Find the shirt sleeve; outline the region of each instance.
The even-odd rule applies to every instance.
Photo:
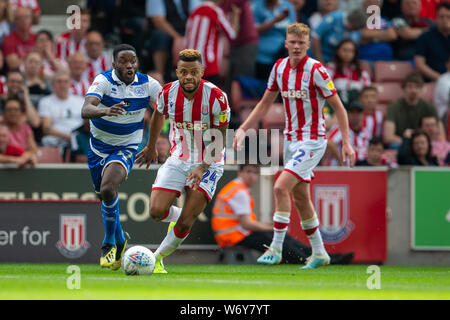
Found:
[[[336,94],[337,92],[333,82],[326,69],[322,64],[318,64],[318,65],[313,72],[313,77],[314,85],[318,90],[323,98],[327,98],[332,96]]]
[[[213,113],[213,127],[220,127],[228,125],[230,120],[231,112],[227,96],[224,92],[219,89],[213,91],[216,95],[214,100],[212,109]]]
[[[244,191],[238,191],[230,200],[229,198],[228,204],[235,214],[240,215],[252,214],[252,210],[250,204],[250,198],[248,194]]]
[[[278,60],[276,64],[274,64],[274,65],[269,76],[267,86],[267,90],[272,91],[280,91],[280,89],[277,82],[277,71],[279,63],[279,61]]]
[[[50,117],[52,116],[51,107],[51,101],[47,102],[50,99],[47,97],[45,97],[41,99],[38,104],[38,112],[41,117],[46,117],[44,118]]]
[[[149,76],[149,84],[148,82],[149,89],[149,93],[150,101],[152,102],[156,102],[159,94],[161,92],[162,88],[158,81],[157,81]]]
[[[102,75],[100,74],[96,76],[88,90],[86,94],[86,97],[90,96],[94,96],[102,100],[103,96],[107,91],[106,91],[108,87],[108,82],[106,78]]]

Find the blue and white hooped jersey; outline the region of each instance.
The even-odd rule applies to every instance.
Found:
[[[156,80],[145,74],[136,73],[135,80],[128,86],[119,79],[113,69],[103,72],[96,76],[85,97],[94,96],[101,100],[98,108],[108,108],[125,100],[124,108],[126,112],[122,115],[116,117],[112,116],[107,116],[90,120],[90,126],[91,133],[90,146],[93,152],[102,157],[120,149],[126,148],[136,150],[142,141],[144,124],[144,114],[150,102],[156,102],[158,95],[162,88]]]

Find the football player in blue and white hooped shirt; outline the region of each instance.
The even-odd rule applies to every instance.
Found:
[[[136,151],[143,137],[144,119],[144,114],[151,103],[155,103],[158,95],[162,88],[156,80],[147,75],[137,72],[138,60],[135,49],[131,45],[122,44],[115,47],[113,51],[113,69],[103,72],[96,76],[86,95],[85,101],[82,109],[82,117],[90,120],[91,135],[90,140],[90,149],[88,155],[88,162],[95,191],[102,200],[101,206],[105,232],[105,237],[102,244],[102,252],[99,265],[116,270],[121,267],[121,259],[127,243],[119,219],[119,209],[118,190],[119,186],[127,177],[132,168],[134,162]]]

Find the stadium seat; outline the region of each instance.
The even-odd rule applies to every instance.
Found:
[[[370,77],[371,81],[374,81],[374,76],[371,63],[369,61],[365,61],[364,60],[360,61],[361,65],[361,69],[367,71]]]
[[[179,52],[186,48],[186,38],[184,37],[182,38],[177,38],[173,41],[172,52],[173,65],[175,66],[177,65],[178,57]]]
[[[428,102],[433,103],[434,99],[434,93],[436,85],[436,83],[434,82],[429,82],[424,84],[422,92],[421,97]]]
[[[249,107],[241,107],[238,112],[239,116],[239,120],[241,124],[247,119],[251,112],[252,112],[253,108]],[[253,129],[258,130],[259,128],[259,122],[252,127],[248,129]]]
[[[240,83],[238,80],[233,80],[231,86],[231,107],[234,111],[238,113],[241,108],[251,107],[253,109],[254,105],[255,107],[259,100],[260,99],[254,99],[244,98],[243,95]]]
[[[398,82],[385,82],[381,83],[373,83],[373,86],[377,88],[378,91],[379,101],[380,104],[389,104],[394,101],[402,97],[403,97],[403,91],[400,83]]]
[[[38,146],[37,156],[38,158],[38,162],[41,163],[62,163],[63,161],[62,155],[57,147],[42,146]]]
[[[284,107],[282,103],[274,103],[269,109],[267,113],[264,116],[262,120],[262,128],[266,129],[279,128],[284,128],[285,124]]]
[[[405,77],[413,71],[413,67],[411,63],[407,61],[376,61],[374,65],[374,82],[402,82]]]

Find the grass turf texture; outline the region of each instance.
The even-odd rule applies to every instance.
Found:
[[[367,266],[362,265],[340,266],[327,266],[312,270],[300,270],[298,265],[281,265],[273,266],[251,265],[167,265],[168,274],[155,274],[151,276],[126,276],[121,270],[114,272],[108,269],[102,269],[97,265],[79,265],[81,272],[81,289],[68,289],[66,283],[71,274],[66,273],[68,264],[9,264],[0,264],[0,299],[143,299],[166,300],[212,300],[221,299],[228,300],[253,299],[286,300],[309,299],[450,299],[450,267],[404,267],[380,266],[381,289],[368,290],[366,283],[371,274],[367,273]]]

